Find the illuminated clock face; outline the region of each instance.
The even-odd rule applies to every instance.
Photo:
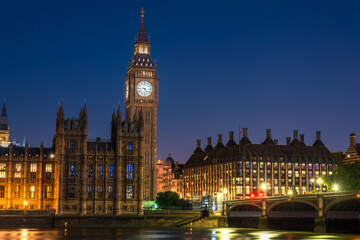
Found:
[[[145,81],[142,81],[138,83],[137,87],[137,91],[140,96],[146,97],[150,95],[152,91],[152,86],[149,82]]]

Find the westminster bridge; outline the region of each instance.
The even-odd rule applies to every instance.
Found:
[[[224,202],[224,213],[228,218],[228,223],[229,227],[257,227],[261,229],[269,229],[303,230],[321,232],[331,231],[332,232],[360,232],[360,191],[354,192],[340,192],[311,194],[286,196],[266,197],[260,197],[229,200]]]

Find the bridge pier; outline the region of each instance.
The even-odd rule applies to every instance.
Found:
[[[258,223],[258,229],[268,229],[268,222],[267,211],[267,207],[266,200],[263,199],[262,202],[262,214],[259,218]]]
[[[317,196],[318,210],[318,216],[315,218],[314,223],[314,232],[325,233],[326,233],[326,220],[324,216],[324,200],[323,195],[319,195]]]

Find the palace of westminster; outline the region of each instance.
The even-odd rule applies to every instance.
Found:
[[[167,189],[178,192],[180,196],[189,199],[223,192],[228,199],[242,198],[261,191],[268,196],[286,195],[290,189],[298,194],[303,194],[316,190],[327,190],[320,179],[336,170],[337,162],[334,156],[325,146],[320,137],[320,132],[316,132],[316,140],[310,147],[305,144],[304,135],[298,136],[298,130],[294,131],[293,139],[287,138],[287,145],[279,145],[277,140],[272,140],[270,128],[266,130],[266,139],[260,144],[253,144],[248,137],[247,128],[243,128],[241,140],[237,144],[234,140],[234,133],[230,131],[228,143],[224,144],[220,133],[214,148],[209,137],[206,148],[202,149],[198,139],[196,148],[186,164],[179,166],[170,157],[165,161],[156,161],[158,88],[159,78],[156,65],[152,61],[150,53],[150,42],[145,32],[143,11],[142,10],[140,29],[135,44],[133,57],[125,78],[125,117],[121,113],[120,108],[112,113],[111,126],[111,141],[103,141],[99,138],[92,142],[88,140],[87,123],[87,105],[81,109],[78,117],[66,118],[63,103],[58,107],[54,145],[50,148],[46,148],[42,145],[38,148],[13,144],[10,135],[6,109],[4,102],[0,120],[0,209],[55,210],[57,214],[82,215],[143,215],[143,202],[155,199],[157,193]],[[356,144],[356,136],[352,133],[350,137],[350,145],[343,161],[349,163],[360,160],[360,144]]]

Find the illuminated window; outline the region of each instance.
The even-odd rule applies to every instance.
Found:
[[[111,185],[108,186],[108,192],[109,190],[108,195],[108,197],[111,198],[113,198],[113,186]]]
[[[74,163],[69,163],[69,177],[76,177],[76,164]]]
[[[30,178],[36,178],[37,164],[35,163],[31,163],[30,168]]]
[[[15,178],[21,178],[21,163],[16,163],[15,166]]]
[[[5,198],[5,185],[0,185],[0,198]]]
[[[126,198],[129,199],[133,198],[133,186],[131,185],[127,185],[126,188]]]
[[[98,186],[98,198],[102,198],[103,196],[103,186]]]
[[[20,185],[15,185],[14,188],[14,198],[20,198]]]
[[[103,178],[103,164],[99,164],[98,169],[98,176],[99,178]]]
[[[114,168],[113,164],[110,164],[109,167],[109,178],[113,178],[114,176]]]
[[[35,188],[36,190],[35,186],[30,186],[30,198],[33,199],[35,198]]]
[[[130,179],[133,178],[133,164],[127,164],[127,171],[126,178]]]
[[[46,186],[45,189],[45,198],[47,198],[47,199],[52,197],[52,187],[50,186]]]
[[[91,178],[93,177],[93,164],[89,164],[88,167],[88,177]]]
[[[48,163],[50,164],[46,164],[45,167],[45,178],[50,179],[51,179],[52,168],[52,164]]]
[[[127,143],[126,149],[128,152],[132,152],[133,150],[133,143],[129,142],[130,143]]]
[[[5,178],[6,176],[6,163],[0,163],[0,178]]]

